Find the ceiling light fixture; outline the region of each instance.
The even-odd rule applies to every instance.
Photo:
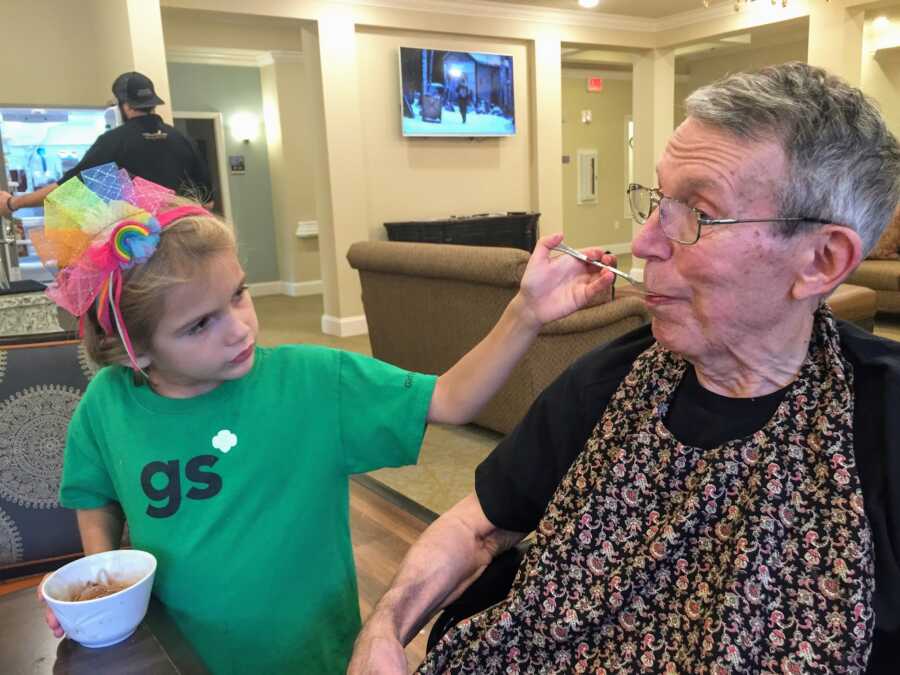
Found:
[[[748,6],[751,2],[755,2],[757,0],[734,0],[734,11],[739,12],[743,8]],[[788,4],[788,0],[770,0],[770,2],[773,7],[780,4],[782,8],[787,8]],[[707,8],[710,6],[710,0],[702,0],[703,6]],[[826,0],[824,1],[828,2],[831,0]]]
[[[588,9],[594,8],[598,6],[600,0],[578,0],[578,4],[582,7]]]

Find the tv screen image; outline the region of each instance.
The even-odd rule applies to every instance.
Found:
[[[448,51],[400,47],[402,130],[404,136],[502,136],[515,134],[515,122],[513,76],[513,61],[511,56],[467,51]]]

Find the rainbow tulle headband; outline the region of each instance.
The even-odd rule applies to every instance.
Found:
[[[32,239],[38,253],[45,265],[56,265],[60,271],[46,293],[55,303],[75,316],[82,317],[96,301],[98,321],[107,336],[119,333],[133,369],[140,370],[119,306],[122,287],[122,271],[147,261],[156,250],[162,229],[181,218],[194,215],[209,215],[203,207],[192,205],[170,208],[174,191],[138,177],[133,179],[113,162],[81,172],[81,180],[72,179],[51,192],[45,201],[44,231],[32,233]]]

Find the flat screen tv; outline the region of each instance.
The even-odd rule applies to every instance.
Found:
[[[513,60],[511,56],[467,51],[449,51],[400,47],[402,131],[404,136],[506,136],[515,134],[515,120],[513,78]]]

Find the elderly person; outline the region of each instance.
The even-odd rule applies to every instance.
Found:
[[[643,259],[652,324],[580,359],[543,393],[521,423],[477,469],[475,492],[438,519],[411,549],[398,575],[358,639],[351,672],[403,673],[406,666],[402,647],[434,611],[450,602],[500,553],[534,530],[535,538],[506,599],[450,630],[420,666],[421,673],[692,672],[863,672],[872,650],[898,648],[885,642],[900,622],[900,346],[836,321],[824,300],[875,243],[900,198],[900,149],[876,110],[858,90],[814,67],[793,63],[732,76],[697,91],[686,101],[688,118],[673,134],[657,167],[658,187],[629,186],[633,215],[643,226],[633,242],[633,253]]]

